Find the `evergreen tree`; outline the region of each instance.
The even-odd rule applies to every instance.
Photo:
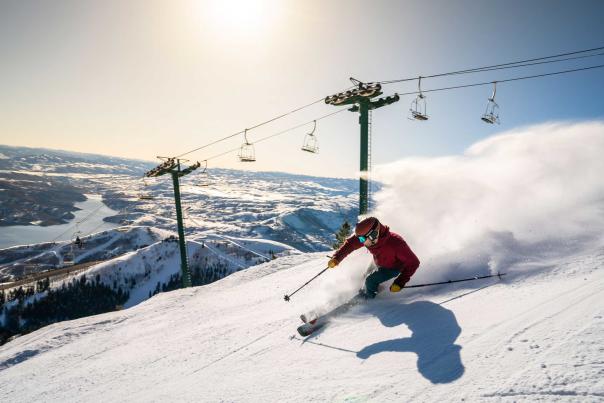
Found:
[[[351,232],[351,227],[347,220],[346,219],[336,234],[336,242],[332,244],[333,249],[336,250],[342,245],[349,236]]]

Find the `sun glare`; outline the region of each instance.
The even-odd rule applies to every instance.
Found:
[[[251,34],[260,33],[269,27],[275,18],[278,2],[267,0],[209,0],[202,3],[202,11],[207,19],[216,27],[229,33],[240,34]]]

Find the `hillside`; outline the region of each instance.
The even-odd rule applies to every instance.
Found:
[[[202,168],[182,178],[181,195],[187,231],[195,235],[209,232],[222,235],[273,240],[306,252],[329,250],[334,239],[333,235],[345,220],[355,221],[358,180],[350,179],[317,177],[276,172],[253,172],[210,167],[204,174]],[[117,211],[116,215],[106,217],[105,221],[119,225],[130,224],[175,231],[175,216],[172,183],[167,177],[143,179],[144,172],[152,168],[154,163],[97,155],[55,150],[0,146],[0,225],[54,223],[74,217],[70,212],[78,209],[75,203],[82,200],[82,194],[101,195],[104,204]],[[59,240],[69,240],[77,230],[76,223],[88,217],[70,221],[74,228]],[[15,230],[9,226],[4,229],[5,233]],[[25,238],[18,242],[36,243]],[[50,212],[55,221],[48,221]],[[0,249],[0,261],[5,252]],[[148,199],[139,199],[142,194]]]
[[[172,291],[182,286],[180,259],[177,238],[167,231],[146,227],[127,226],[81,238],[84,244],[82,248],[71,248],[70,243],[53,243],[9,248],[4,251],[12,251],[11,259],[16,259],[15,263],[4,266],[0,271],[6,276],[13,276],[33,268],[38,268],[39,272],[31,271],[17,282],[0,283],[0,345],[11,338],[26,334],[52,323],[131,307],[161,292]],[[277,242],[265,240],[248,240],[214,234],[193,236],[187,241],[188,261],[193,285],[197,286],[211,283],[240,270],[280,257],[301,253],[295,249]],[[44,271],[55,260],[66,261],[66,256],[73,252],[76,263],[60,269]]]
[[[69,241],[59,242],[49,242],[38,244],[17,246],[0,250],[0,280],[4,282],[13,280],[31,272],[39,272],[64,266],[66,259],[71,259],[75,264],[103,260],[108,260],[126,253],[149,245],[166,238],[173,234],[167,231],[149,227],[135,226],[124,226],[117,229],[104,231],[81,237],[83,243],[81,248]]]
[[[335,320],[315,336],[303,340],[295,333],[299,314],[305,310],[328,305],[353,293],[354,281],[349,281],[368,263],[365,255],[354,257],[285,303],[282,297],[322,269],[325,259],[321,254],[302,254],[281,258],[231,275],[210,285],[160,294],[128,310],[54,324],[0,347],[0,399],[10,402],[48,400],[75,401],[102,399],[109,401],[382,401],[510,401],[523,400],[598,401],[604,399],[603,334],[604,328],[604,252],[601,248],[577,255],[544,269],[527,272],[523,266],[514,266],[504,280],[484,280],[433,289],[425,288],[405,290],[402,294],[382,294],[375,300],[355,308]]]

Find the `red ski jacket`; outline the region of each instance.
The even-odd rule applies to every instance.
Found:
[[[401,236],[390,231],[388,226],[380,224],[380,228],[378,242],[374,245],[367,248],[373,256],[375,264],[379,267],[399,270],[403,275],[404,282],[408,282],[411,277],[420,265],[420,261]],[[339,263],[347,256],[355,250],[359,249],[365,245],[354,235],[347,239],[334,255],[334,259]]]

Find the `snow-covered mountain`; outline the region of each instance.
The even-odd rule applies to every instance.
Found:
[[[95,175],[104,174],[124,174],[137,175],[154,166],[152,162],[136,160],[93,154],[51,149],[7,146],[0,144],[0,170],[5,171],[43,172],[47,174],[91,174]]]
[[[104,231],[87,236],[81,236],[82,245],[74,245],[72,241],[53,242],[31,245],[24,245],[3,249],[0,254],[0,282],[12,281],[29,274],[42,272],[64,266],[67,258],[75,264],[107,260],[155,243],[173,235],[171,232],[149,227],[131,226],[126,226],[114,230]]]
[[[135,252],[131,252],[92,267],[84,272],[67,280],[69,282],[78,281],[84,276],[91,278],[99,277],[100,282],[107,284],[115,284],[113,288],[121,288],[129,291],[129,297],[122,306],[128,308],[140,303],[159,291],[172,280],[180,288],[181,280],[180,256],[176,237],[171,236]],[[204,277],[205,281],[200,278],[201,284],[217,280],[238,271],[281,257],[301,253],[295,249],[273,241],[257,240],[246,240],[227,237],[210,236],[206,238],[198,238],[187,242],[188,263],[193,277]]]
[[[303,251],[317,251],[330,249],[336,231],[345,220],[352,222],[356,219],[358,180],[323,178],[272,172],[255,172],[219,169],[210,169],[204,174],[201,169],[181,179],[182,202],[188,235],[215,233],[222,235],[272,240],[289,245]],[[151,163],[117,158],[52,150],[0,146],[0,199],[3,203],[0,209],[0,224],[16,222],[26,224],[44,220],[48,211],[52,210],[57,222],[68,213],[77,209],[73,205],[84,193],[101,195],[105,204],[119,212],[116,216],[107,218],[111,223],[149,226],[175,231],[174,197],[170,176],[143,181],[143,173],[155,165]],[[3,182],[19,189],[37,183],[66,183],[73,188],[72,200],[66,200],[66,192],[57,186],[49,186],[38,190],[30,204],[25,206],[19,201],[8,205],[9,193],[3,188]],[[48,205],[60,202],[61,209],[49,209]],[[147,196],[143,201],[141,195]]]

